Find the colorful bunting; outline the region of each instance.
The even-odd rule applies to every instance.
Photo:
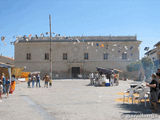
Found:
[[[79,44],[80,42],[80,40],[78,39],[76,39]]]
[[[44,34],[42,33],[39,35],[42,37],[44,37]]]
[[[130,49],[131,51],[133,48],[133,46],[131,46]]]
[[[5,37],[3,36],[1,36],[1,41],[4,41],[5,39]]]
[[[145,47],[144,50],[147,51],[149,50],[149,47]]]
[[[35,33],[35,38],[38,39],[38,35],[36,34]]]
[[[91,46],[93,46],[93,42],[92,41]]]
[[[104,44],[101,44],[100,47],[104,47]]]
[[[116,44],[112,45],[115,47],[118,45]]]
[[[46,35],[50,34],[48,33],[50,32],[46,32]]]
[[[31,39],[32,34],[29,34],[29,39]]]
[[[96,46],[99,46],[99,43],[96,43]]]

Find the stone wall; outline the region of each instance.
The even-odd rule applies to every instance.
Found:
[[[101,42],[97,41],[85,42],[54,42],[53,40],[52,45],[52,57],[53,73],[54,77],[61,78],[72,78],[72,67],[78,67],[80,68],[80,72],[83,76],[87,77],[89,72],[96,72],[96,67],[110,68],[114,68],[119,69],[123,71],[126,71],[126,66],[132,62],[136,62],[139,58],[139,47],[140,41],[105,41]],[[41,71],[43,75],[45,72],[49,73],[50,71],[50,60],[46,60],[44,59],[45,53],[49,53],[50,47],[50,42],[31,42],[27,41],[29,42],[20,42],[16,44],[15,45],[15,63],[16,67],[22,67],[26,66],[26,71]],[[122,54],[123,52],[127,53],[127,59],[123,60],[122,59]],[[31,53],[31,60],[26,60],[26,55],[27,53]],[[108,54],[108,59],[104,60],[103,56],[104,52]],[[63,60],[63,53],[67,53],[67,60]],[[88,53],[88,60],[84,60],[84,53]],[[102,43],[104,46],[101,47]]]

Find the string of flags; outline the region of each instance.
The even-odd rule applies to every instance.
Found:
[[[108,49],[108,45],[106,45],[102,43],[87,42],[86,50],[87,49],[89,49],[89,46],[87,45],[91,45],[93,48],[94,44],[97,48],[96,47],[96,52],[99,50],[97,49],[98,47],[103,48],[104,48]],[[125,50],[129,50],[127,49],[132,50],[133,48],[133,46],[127,47],[129,46],[121,46],[116,44],[112,44],[114,45],[112,46],[118,48],[117,52],[120,53],[124,51]],[[16,41],[14,42],[15,44],[19,42],[19,39],[17,39],[23,37],[24,40],[28,41],[32,39],[32,34],[29,34],[28,37],[26,35],[22,36],[17,36],[17,38],[15,35],[11,38],[15,39],[16,38]],[[81,41],[77,38],[73,39],[73,38],[68,37],[68,39],[73,40],[76,40],[76,42],[74,41],[73,44],[80,43]],[[7,44],[3,41],[5,41],[6,37],[5,36],[1,36],[1,41],[4,42],[5,45]],[[59,36],[61,35],[59,34],[52,33],[55,34],[55,37],[61,37],[60,38],[64,39],[63,35],[62,37]],[[37,39],[38,39],[38,35],[36,33],[34,37]],[[45,37],[43,33],[42,34],[41,32],[40,37]],[[150,47],[145,47],[144,51],[145,49],[147,51],[149,48]],[[112,47],[111,51],[115,51],[115,49],[113,48]],[[46,32],[46,35],[50,34],[48,33],[50,32]],[[123,53],[128,53],[126,52],[125,52]],[[133,56],[133,54],[130,55]],[[83,39],[83,41],[82,44],[84,41]]]
[[[1,41],[4,41],[5,40],[5,36],[1,36]]]

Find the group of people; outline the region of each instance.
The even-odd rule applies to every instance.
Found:
[[[7,98],[9,95],[10,92],[12,94],[15,89],[16,80],[15,75],[12,75],[11,82],[10,79],[6,78],[5,74],[3,73],[2,73],[0,81],[0,103],[2,100],[2,94],[4,94],[5,96],[5,93]]]
[[[31,88],[31,82],[32,84],[32,88],[34,88],[36,82],[36,87],[41,87],[40,82],[40,74],[39,73],[37,74],[31,74],[31,72],[28,76],[28,88]]]
[[[41,80],[39,72],[38,74],[31,74],[31,72],[28,76],[28,88],[31,88],[31,85],[30,85],[32,82],[32,88],[34,88],[35,84],[37,85],[35,86],[40,88],[41,87],[40,82]],[[52,81],[47,73],[46,73],[43,78],[42,80],[44,80],[44,87],[48,88],[49,85],[51,88],[52,85]]]
[[[151,107],[153,110],[153,111],[157,112],[158,108],[157,103],[159,101],[160,97],[160,70],[159,68],[155,74],[152,74],[152,79],[150,83],[146,83],[146,86],[150,87],[150,97]]]
[[[101,74],[97,73],[93,74],[95,73],[90,73],[89,76],[90,81],[90,85],[94,85],[97,83],[95,82],[100,82],[101,79],[107,79],[108,80],[108,84],[109,82],[111,86],[117,85],[115,86],[119,85],[119,75],[117,74]]]

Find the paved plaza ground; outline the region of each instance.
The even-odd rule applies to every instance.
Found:
[[[120,81],[120,86],[108,87],[99,87],[89,86],[89,80],[78,80],[74,79],[72,80],[54,80],[52,88],[43,88],[43,81],[41,82],[42,86],[41,88],[27,88],[27,83],[23,83],[17,84],[15,92],[6,99],[3,95],[3,100],[0,104],[0,120],[119,120],[124,119],[128,120],[135,119],[139,120],[143,119],[145,120],[156,119],[160,119],[159,114],[153,114],[149,108],[148,104],[146,109],[143,104],[124,104],[121,102],[114,101],[118,98],[122,98],[122,95],[119,95],[116,93],[125,91],[129,86],[132,81]]]

